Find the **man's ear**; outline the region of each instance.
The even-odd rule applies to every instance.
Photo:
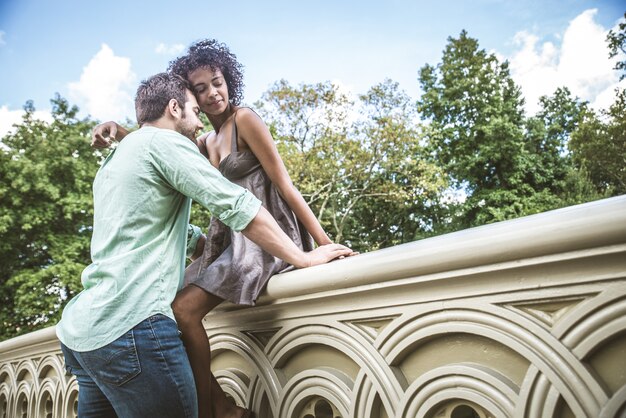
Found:
[[[177,100],[172,98],[168,103],[167,109],[170,114],[173,118],[178,119],[182,117],[182,112],[183,110]]]

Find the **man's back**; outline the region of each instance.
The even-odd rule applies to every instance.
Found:
[[[92,264],[84,270],[81,280],[85,290],[66,307],[57,331],[62,342],[74,350],[90,350],[106,344],[148,316],[159,313],[173,318],[170,304],[182,281],[190,199],[172,187],[167,179],[171,174],[161,160],[171,146],[196,147],[188,139],[173,131],[149,127],[145,127],[129,135],[105,161],[94,179],[94,230],[92,240]]]

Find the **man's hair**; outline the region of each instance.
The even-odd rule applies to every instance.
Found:
[[[172,61],[169,65],[168,71],[175,73],[187,80],[190,73],[199,68],[211,68],[214,72],[217,68],[222,72],[227,84],[229,97],[229,101],[235,105],[239,105],[243,97],[243,67],[237,60],[235,55],[231,53],[226,45],[213,39],[206,39],[193,43],[188,49],[187,54]]]
[[[140,126],[147,122],[152,122],[159,119],[164,113],[171,99],[175,99],[181,108],[184,108],[187,99],[186,92],[189,88],[188,83],[182,78],[176,74],[163,72],[155,75],[141,82],[137,90],[135,101],[135,106],[137,122]]]

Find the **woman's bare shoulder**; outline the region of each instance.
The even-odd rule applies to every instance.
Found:
[[[215,131],[204,132],[199,138],[198,136],[198,141],[201,141],[206,144],[214,143],[216,139],[216,135]]]
[[[265,125],[265,124],[259,115],[252,109],[248,107],[240,107],[236,112],[236,122],[238,126],[242,123],[247,124],[260,124]]]

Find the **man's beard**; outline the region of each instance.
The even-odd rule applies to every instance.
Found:
[[[180,120],[178,128],[179,133],[180,133],[186,137],[193,141],[195,141],[196,135],[196,129],[198,129],[194,126],[189,125],[188,126],[185,112],[183,111],[181,120]]]

